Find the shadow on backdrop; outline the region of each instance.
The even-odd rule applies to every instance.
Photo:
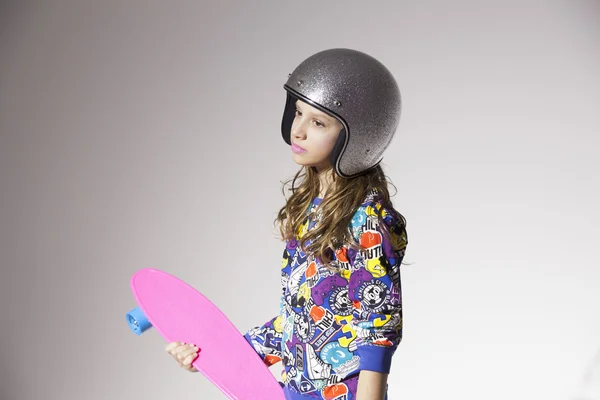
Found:
[[[576,395],[571,400],[600,400],[600,348],[586,368]]]

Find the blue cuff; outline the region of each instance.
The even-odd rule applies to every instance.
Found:
[[[366,344],[358,346],[356,351],[360,358],[359,366],[358,370],[367,370],[389,374],[391,366],[392,357],[396,349],[392,347],[384,347]]]
[[[244,337],[253,348],[252,344],[251,339],[251,338],[249,334],[250,333],[246,333],[243,335]]]
[[[290,391],[289,388],[284,385],[280,382],[280,385],[282,385],[285,400],[301,400],[314,399],[314,397],[308,397],[295,392]],[[388,400],[388,392],[389,384],[386,383],[386,388],[384,400]]]

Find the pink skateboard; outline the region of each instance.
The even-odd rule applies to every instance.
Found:
[[[132,310],[126,316],[131,329],[139,335],[152,326],[169,342],[178,341],[195,344],[201,350],[192,365],[201,372],[230,399],[247,400],[283,400],[284,396],[282,387],[248,342],[228,318],[208,299],[188,284],[171,275],[157,269],[142,269],[134,274],[129,283],[139,307]]]

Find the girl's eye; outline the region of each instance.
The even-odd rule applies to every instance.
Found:
[[[297,108],[295,111],[295,116],[297,116],[302,115],[300,111]],[[313,121],[318,125],[316,126],[323,127],[324,127],[324,123],[323,125],[322,123],[318,121]]]

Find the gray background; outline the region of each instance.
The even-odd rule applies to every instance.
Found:
[[[298,169],[279,131],[285,96],[282,86],[294,67],[311,54],[330,47],[348,47],[367,52],[382,61],[396,76],[405,102],[399,129],[384,158],[384,168],[398,189],[393,203],[408,220],[409,245],[403,275],[405,336],[395,356],[389,382],[391,399],[544,399],[593,398],[594,356],[600,348],[600,275],[594,249],[598,244],[599,205],[600,7],[598,2],[450,2],[441,0],[412,2],[212,2],[77,1],[3,2],[0,8],[0,399],[37,399],[224,398],[202,375],[184,372],[164,350],[165,343],[155,330],[139,337],[130,332],[123,315],[135,305],[127,280],[138,268],[161,268],[189,282],[216,302],[242,332],[269,319],[278,312],[280,258],[283,248],[271,223],[283,201],[279,185]]]

